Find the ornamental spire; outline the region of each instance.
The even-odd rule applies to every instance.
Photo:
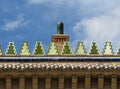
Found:
[[[57,25],[57,34],[64,34],[64,26],[63,22],[58,22]]]

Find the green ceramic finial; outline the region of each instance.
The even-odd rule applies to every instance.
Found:
[[[63,22],[58,22],[57,25],[57,34],[64,34],[64,26]]]

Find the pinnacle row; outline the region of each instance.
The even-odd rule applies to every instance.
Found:
[[[23,42],[21,47],[20,52],[17,53],[16,50],[14,43],[15,42],[9,42],[9,43],[6,49],[5,54],[3,54],[1,46],[0,49],[0,56],[14,56],[18,55],[23,56],[38,56],[53,55],[93,55],[95,56],[100,55],[99,52],[98,48],[95,42],[92,42],[90,47],[90,51],[89,54],[87,54],[85,46],[83,42],[78,42],[75,53],[72,52],[72,49],[70,45],[70,42],[66,41],[62,46],[62,51],[59,51],[59,50],[55,42],[51,42],[49,46],[48,51],[49,52],[45,53],[44,50],[43,46],[41,42],[36,42],[35,47],[33,52],[30,52],[29,46],[27,42]],[[114,55],[114,54],[111,42],[106,42],[103,49],[102,55],[106,55],[111,56],[109,55]],[[120,48],[119,46],[117,53],[117,55],[120,55]]]

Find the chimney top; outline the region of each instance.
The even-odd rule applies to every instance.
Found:
[[[58,22],[57,25],[57,34],[64,34],[64,23],[62,22]]]

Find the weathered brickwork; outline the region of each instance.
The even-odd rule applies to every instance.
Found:
[[[55,79],[57,79],[56,83],[52,86],[52,79],[54,79],[54,76],[51,77],[50,75],[45,75],[44,78],[46,80],[41,82],[45,82],[43,84],[45,83],[45,85],[42,85],[39,87],[45,87],[41,89],[52,89],[51,87],[53,87],[55,88],[54,89],[64,89],[68,89],[68,88],[69,87],[69,89],[103,89],[105,88],[108,89],[119,89],[120,87],[117,87],[118,81],[117,83],[117,79],[118,79],[116,75],[111,75],[111,77],[109,77],[110,81],[106,81],[105,79],[106,79],[103,75],[99,74],[101,75],[98,75],[98,81],[95,82],[99,82],[97,83],[99,84],[95,85],[99,87],[93,87],[91,86],[95,84],[92,84],[92,82],[91,75],[84,75],[85,84],[83,88],[78,87],[79,86],[78,84],[82,85],[80,83],[78,80],[78,78],[82,78],[80,76],[76,75],[71,75],[69,78],[69,80],[70,80],[72,81],[67,81],[68,80],[68,77],[66,78],[65,75],[61,75],[61,74]],[[38,88],[39,86],[38,80],[41,79],[39,75],[37,76],[32,76],[31,75],[32,79],[29,83],[28,81],[28,84],[26,84],[24,83],[28,80],[26,80],[28,76],[22,75],[22,76],[20,75],[19,79],[15,82],[19,82],[19,85],[15,85],[17,86],[15,87],[12,86],[16,83],[11,81],[15,80],[13,78],[13,77],[7,75],[6,78],[5,83],[6,87],[2,87],[0,89],[27,89],[29,88],[25,87],[26,85],[33,86],[28,89],[40,89]],[[106,82],[106,83],[111,81],[111,84],[108,86],[105,86],[105,80]],[[55,85],[55,84],[58,85],[58,88],[56,86],[56,88],[54,87]],[[65,85],[65,81],[66,79],[66,84]],[[32,85],[29,84],[31,84],[30,82],[32,82]],[[107,88],[107,87],[111,87],[109,88]],[[66,86],[69,85],[70,85],[70,86]],[[0,85],[0,86],[3,86],[1,85]],[[3,83],[0,83],[1,84]]]

